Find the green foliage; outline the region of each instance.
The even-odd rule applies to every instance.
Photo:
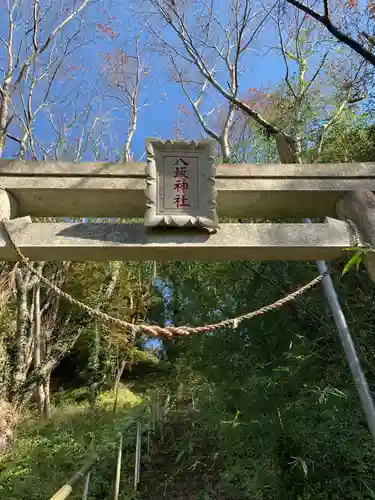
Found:
[[[370,435],[365,423],[361,408],[332,317],[327,310],[320,290],[316,289],[288,306],[245,323],[236,329],[219,330],[213,334],[176,340],[179,356],[175,364],[175,376],[169,387],[173,390],[181,382],[195,393],[199,410],[194,415],[194,426],[185,430],[184,440],[175,456],[175,466],[187,473],[198,462],[206,463],[202,468],[205,495],[214,492],[213,498],[312,499],[372,498],[370,492],[375,489],[375,456]],[[164,268],[165,279],[174,284],[173,305],[174,321],[179,324],[199,325],[238,315],[271,302],[310,280],[317,272],[313,263],[233,263],[171,263]],[[374,291],[364,274],[346,276],[345,282],[335,280],[348,321],[358,342],[366,349],[373,337],[369,312],[375,320],[372,304]],[[211,437],[209,456],[194,449],[206,436]],[[374,381],[371,361],[362,357],[371,385]],[[209,466],[212,462],[220,476],[209,479]],[[360,294],[358,280],[367,288]]]
[[[161,298],[153,291],[152,284],[154,270],[151,262],[145,262],[140,265],[133,263],[122,262],[105,264],[101,263],[76,263],[73,268],[67,289],[73,296],[94,307],[98,307],[112,316],[121,318],[128,321],[142,321],[150,309],[157,306]],[[59,369],[61,376],[68,370],[73,378],[79,383],[91,384],[92,389],[98,393],[108,379],[114,380],[117,366],[118,356],[126,359],[128,368],[143,361],[149,362],[148,355],[143,356],[139,351],[142,346],[142,339],[134,346],[128,344],[129,332],[115,325],[96,321],[85,312],[77,308],[73,308],[74,324],[84,326],[82,334],[72,350],[68,359],[63,363]],[[113,273],[117,271],[119,265],[116,286],[109,301],[104,298],[106,289]],[[63,303],[61,309],[61,317],[73,313],[70,304]]]
[[[90,407],[83,390],[77,390],[59,393],[54,401],[55,405],[51,421],[36,421],[32,415],[25,416],[18,428],[16,444],[10,453],[0,458],[0,498],[6,498],[10,500],[38,500],[52,496],[79,468],[87,455],[93,441],[99,454],[103,458],[95,468],[91,478],[90,489],[90,498],[108,499],[113,497],[113,479],[116,461],[117,434],[133,416],[133,408],[140,404],[142,400],[126,387],[122,386],[119,392],[118,411],[114,416],[112,411],[114,399],[112,391],[100,394],[98,407],[94,410]],[[134,428],[130,427],[124,435],[124,453],[125,457],[121,488],[122,492],[121,499],[126,500],[131,487],[133,468],[131,457],[134,451],[135,433]],[[69,498],[78,499],[82,497],[83,481]]]
[[[332,127],[327,135],[319,161],[324,163],[337,162],[351,162],[372,161],[375,155],[375,127],[370,120],[367,113],[361,113],[354,106],[342,114],[341,118]]]
[[[209,334],[164,341],[169,363],[163,363],[144,351],[144,338],[129,346],[125,341],[128,334],[114,326],[96,323],[81,311],[63,303],[60,312],[61,320],[72,314],[74,327],[84,326],[83,333],[59,371],[60,382],[87,383],[114,377],[119,357],[125,359],[137,386],[146,391],[156,387],[171,395],[171,411],[164,428],[163,441],[153,446],[150,464],[145,458],[139,498],[184,498],[205,499],[231,498],[310,500],[375,498],[375,455],[371,439],[331,314],[318,287],[291,304],[230,329],[223,329]],[[74,264],[66,289],[76,297],[117,317],[160,324],[171,318],[174,324],[203,325],[255,310],[288,294],[317,275],[315,263],[265,262],[171,262],[158,265],[159,289],[170,292],[170,300],[153,290],[155,268],[152,263],[134,264],[122,263],[112,300],[108,302],[101,300],[113,270],[110,264]],[[0,480],[5,498],[34,499],[50,495],[77,469],[77,464],[86,454],[92,437],[102,444],[101,451],[109,458],[102,461],[94,475],[92,498],[109,498],[113,481],[116,434],[138,398],[127,389],[121,390],[116,417],[112,415],[113,393],[100,391],[104,384],[98,387],[96,409],[90,408],[91,393],[83,390],[55,396],[55,407],[52,423],[22,423],[15,447],[1,462]],[[369,248],[353,248],[354,254],[348,263],[333,265],[333,277],[370,386],[375,385],[374,288],[360,265]],[[320,158],[324,161],[369,160],[373,155],[373,131],[366,119],[349,112],[329,130]],[[253,145],[239,144],[235,154],[260,161],[277,161],[274,140],[254,128]],[[125,443],[123,492],[128,491],[133,471],[134,434]],[[177,411],[180,390],[194,393],[196,411]],[[2,318],[4,331],[12,323],[12,313]],[[316,154],[305,140],[305,158]],[[288,117],[288,100],[277,109]],[[309,122],[311,136],[319,124]],[[355,266],[357,273],[347,272]]]
[[[354,254],[349,260],[345,266],[343,270],[342,275],[346,274],[349,270],[351,268],[355,266],[356,270],[358,271],[360,266],[367,254],[374,251],[375,250],[371,247],[355,247],[351,248],[346,248],[345,250],[350,252],[354,252]]]

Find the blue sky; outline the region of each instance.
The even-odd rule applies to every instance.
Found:
[[[178,116],[179,105],[183,104],[189,109],[189,104],[177,83],[171,83],[168,75],[165,70],[166,59],[144,47],[144,59],[150,62],[152,74],[150,79],[145,80],[145,85],[141,93],[141,101],[147,100],[151,105],[141,109],[139,115],[139,120],[133,144],[133,150],[137,159],[141,157],[145,150],[144,141],[145,137],[156,136],[166,140],[174,137],[174,129]],[[254,87],[258,88],[271,86],[279,82],[283,69],[283,63],[280,57],[275,53],[270,52],[266,58],[249,54],[249,69],[245,72],[241,81],[242,88]],[[129,32],[121,33],[114,41],[109,37],[98,35],[95,44],[99,52],[112,52],[117,47],[129,47],[129,53],[132,54],[132,43],[127,43],[127,35],[133,36],[131,28]],[[110,14],[105,13],[104,18],[110,19],[111,25],[115,31],[121,31],[121,27],[132,25],[132,13],[123,8],[123,3],[116,6],[113,2]],[[183,128],[184,139],[201,139],[201,131],[198,125],[192,123]],[[126,124],[121,121],[117,125],[118,136],[124,136],[127,132],[121,127]],[[164,92],[168,97],[161,102]],[[121,111],[117,113],[121,120]],[[101,61],[96,61],[98,67]],[[169,31],[166,36],[170,37]],[[221,97],[217,96],[221,102]]]
[[[36,116],[33,127],[35,135],[45,146],[57,138],[54,126],[58,128],[72,119],[74,113],[79,114],[91,103],[91,117],[87,121],[85,134],[87,135],[96,116],[104,116],[107,124],[102,134],[108,151],[115,150],[122,151],[123,141],[127,132],[126,111],[115,101],[108,97],[108,88],[103,77],[103,59],[106,54],[113,55],[118,47],[131,55],[135,52],[132,40],[139,29],[132,12],[125,7],[122,1],[101,0],[92,4],[83,13],[83,23],[77,20],[70,24],[63,35],[57,39],[56,55],[66,40],[65,36],[70,36],[80,28],[81,32],[74,41],[75,51],[65,60],[53,85],[47,105]],[[170,83],[166,68],[166,60],[149,47],[142,47],[142,59],[151,65],[151,77],[144,78],[141,93],[141,102],[148,101],[147,107],[141,108],[132,148],[137,161],[144,153],[144,141],[146,137],[153,136],[164,138],[174,138],[174,128],[178,119],[180,104],[190,107],[178,84]],[[265,58],[252,53],[247,56],[248,68],[241,79],[241,88],[245,90],[250,87],[263,88],[279,82],[283,69],[283,64],[280,57],[270,52]],[[15,34],[15,54],[22,39],[28,21],[31,17],[31,1],[21,0],[20,9],[22,13]],[[55,2],[54,9],[50,10],[40,31],[40,40],[44,41],[51,28],[56,26],[61,2]],[[201,139],[201,129],[192,121],[190,124],[184,123],[182,133],[185,139]],[[36,108],[47,87],[47,77],[36,86],[34,93],[33,108]],[[8,26],[5,9],[0,14],[0,35],[6,39],[8,31]],[[64,143],[59,148],[60,160],[74,160],[74,155]],[[73,146],[80,136],[82,119],[79,127],[71,127],[69,137]],[[0,67],[4,72],[7,63],[5,46],[0,43]],[[8,140],[6,156],[14,157],[18,150],[17,144]],[[105,27],[109,27],[118,35],[112,40],[110,33],[102,33],[98,27],[99,23]],[[9,131],[15,136],[19,136],[19,122],[14,119]],[[41,63],[37,69],[40,73],[50,54],[48,50],[46,55],[40,58]],[[14,98],[18,114],[22,115],[22,106],[19,98]],[[72,5],[71,1],[65,0],[66,8],[60,7],[68,13]],[[116,160],[116,154],[112,151],[108,156],[108,160]],[[217,102],[224,102],[220,96],[216,95]],[[46,7],[47,2],[41,2],[42,8]],[[26,85],[24,96],[26,101],[27,91]],[[90,159],[87,153],[82,159]]]
[[[181,136],[186,139],[201,139],[201,130],[194,120],[187,121],[178,109],[181,104],[191,109],[178,84],[171,82],[167,66],[168,60],[157,52],[157,47],[148,36],[144,24],[129,7],[130,3],[119,0],[91,0],[90,6],[83,11],[82,18],[76,18],[56,40],[56,45],[39,58],[35,74],[40,75],[51,54],[59,56],[66,45],[67,37],[77,34],[72,43],[74,51],[64,59],[46,103],[33,121],[33,129],[36,141],[53,153],[57,150],[59,159],[80,161],[91,160],[100,142],[100,153],[95,159],[115,162],[122,152],[124,140],[127,134],[127,112],[114,97],[114,91],[109,88],[104,76],[103,68],[106,56],[112,57],[118,48],[134,56],[134,37],[143,30],[141,37],[141,55],[143,62],[151,67],[150,75],[142,79],[140,103],[147,102],[147,106],[140,108],[137,127],[132,146],[136,162],[141,159],[145,149],[145,138],[150,136],[171,139],[175,138],[175,127],[180,117],[184,118]],[[269,24],[263,30],[260,36],[246,53],[240,84],[240,95],[245,96],[249,88],[266,89],[282,83],[285,73],[284,63],[280,53],[272,49],[278,42],[274,25]],[[84,0],[41,1],[42,13],[50,3],[51,7],[44,19],[39,32],[40,44],[44,41],[48,34],[70,10]],[[20,0],[14,43],[14,56],[18,54],[18,47],[32,18],[32,1]],[[32,108],[36,109],[48,86],[51,70],[34,88]],[[221,106],[226,101],[215,91],[210,90],[206,110],[211,109],[213,104]],[[8,26],[6,9],[1,9],[0,14],[0,36],[7,40]],[[215,0],[216,11],[224,23],[228,4],[225,0]],[[81,116],[58,143],[56,129],[61,131],[76,116]],[[0,42],[0,69],[6,70],[7,56],[5,44]],[[8,140],[5,157],[15,157],[18,150],[17,143]],[[14,97],[15,116],[23,116],[23,107],[19,94]],[[77,144],[84,144],[90,137],[90,146],[82,156],[76,159]],[[9,129],[14,136],[19,136],[20,131],[19,120],[15,117]],[[25,46],[29,47],[29,55],[32,40],[29,35],[27,42],[20,50],[21,60],[25,57]],[[30,77],[21,87],[25,102],[30,84]],[[175,42],[175,38],[168,30],[163,34],[166,41]],[[218,72],[218,78],[225,84],[226,74]],[[254,9],[261,9],[267,4],[261,1]],[[210,124],[214,126],[217,114],[213,113]],[[142,5],[142,0],[136,0],[134,4],[138,7]],[[315,71],[316,57],[309,72]],[[205,0],[194,0],[196,6]],[[48,149],[52,142],[55,147]],[[327,92],[323,85],[322,93]]]

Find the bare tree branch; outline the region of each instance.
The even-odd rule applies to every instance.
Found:
[[[80,4],[51,31],[44,43],[40,46],[38,39],[38,34],[40,30],[40,24],[43,18],[40,14],[40,7],[39,0],[33,0],[31,28],[27,29],[19,45],[16,61],[14,61],[13,49],[13,42],[15,25],[14,16],[16,10],[19,6],[19,2],[12,2],[12,6],[8,8],[8,36],[7,40],[2,40],[7,49],[7,56],[8,62],[2,85],[0,87],[0,157],[2,156],[5,145],[5,141],[8,136],[8,128],[13,115],[10,115],[10,107],[12,104],[12,97],[22,82],[28,79],[30,68],[34,64],[32,79],[28,89],[27,105],[22,101],[27,126],[23,123],[24,132],[22,137],[19,141],[20,145],[20,154],[23,159],[26,149],[25,144],[28,139],[33,156],[37,155],[36,154],[33,147],[32,129],[31,125],[35,116],[45,104],[50,93],[51,87],[59,69],[59,65],[55,70],[49,83],[44,98],[37,109],[33,113],[32,104],[32,99],[34,88],[37,82],[44,78],[48,73],[50,66],[54,63],[52,58],[39,77],[35,77],[35,63],[37,59],[50,45],[60,31],[75,17],[85,8],[89,0],[82,0]],[[22,48],[25,43],[26,55],[17,78],[15,78],[15,71],[20,62]],[[27,37],[30,32],[32,39],[32,43],[27,44]],[[75,35],[68,40],[65,49],[65,54],[71,40]]]
[[[309,92],[308,91],[319,75],[320,72],[324,65],[326,60],[329,53],[328,50],[323,56],[321,59],[321,60],[309,82],[306,86],[304,92],[305,93]]]
[[[279,39],[280,47],[284,61],[285,67],[285,74],[284,79],[289,89],[294,97],[296,97],[296,94],[294,89],[290,81],[289,76],[289,64],[287,58],[284,42],[283,37],[281,32],[280,19],[278,19],[277,22],[278,33]]]
[[[80,6],[73,10],[70,15],[65,18],[48,36],[42,47],[39,48],[38,42],[36,44],[38,48],[27,58],[23,65],[21,69],[18,77],[13,85],[13,91],[16,90],[19,85],[24,78],[27,71],[32,62],[41,54],[47,49],[51,42],[62,29],[75,17],[87,6],[89,0],[83,0]]]
[[[337,121],[343,112],[349,102],[349,94],[341,103],[331,117],[327,122],[323,124],[320,130],[316,144],[316,148],[315,159],[316,159],[321,155],[324,139],[327,132]]]
[[[332,23],[330,18],[320,14],[314,10],[302,3],[298,0],[285,0],[290,4],[309,15],[316,20],[322,24],[335,38],[349,47],[374,66],[375,66],[375,56],[372,52],[367,49],[359,42],[343,32],[339,27]]]
[[[202,86],[198,99],[194,101],[187,90],[184,81],[182,73],[177,67],[174,60],[170,59],[173,65],[178,76],[181,87],[185,95],[189,101],[192,107],[196,117],[199,123],[203,129],[209,136],[213,138],[220,143],[220,136],[212,129],[208,126],[203,116],[200,111],[199,106],[204,94],[204,92],[207,86],[207,80],[205,80]]]
[[[204,78],[206,78],[218,92],[235,106],[243,111],[257,123],[267,132],[271,134],[283,133],[277,126],[269,122],[259,113],[255,109],[245,102],[226,90],[219,82],[208,68],[206,63],[199,53],[193,42],[192,38],[182,18],[179,14],[176,8],[170,9],[165,8],[159,0],[150,0],[151,4],[155,7],[172,29],[181,41],[187,53],[190,57],[190,61],[196,66]],[[171,9],[177,23],[175,23],[170,13]],[[173,46],[167,45],[180,55]],[[292,142],[292,137],[287,135],[285,136]]]
[[[38,33],[39,17],[39,11],[40,9],[39,0],[34,0],[33,17],[33,44],[35,53],[37,53],[39,49],[39,47],[37,37]]]

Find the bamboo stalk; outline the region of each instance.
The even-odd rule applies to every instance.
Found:
[[[92,467],[99,457],[95,454],[89,456],[79,471],[77,471],[49,500],[65,500],[72,492],[74,487],[80,480],[85,478],[86,474],[90,471]]]

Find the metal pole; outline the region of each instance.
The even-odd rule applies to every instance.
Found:
[[[120,480],[121,476],[121,472],[122,452],[122,448],[123,440],[122,433],[120,436],[118,450],[117,463],[116,472],[115,489],[114,496],[114,500],[118,500],[119,496]]]
[[[359,360],[352,338],[333,283],[330,275],[325,275],[322,281],[324,293],[334,318],[346,356],[362,405],[370,431],[375,442],[375,405]],[[320,260],[316,262],[320,274],[324,274],[328,269],[326,262]],[[311,223],[311,219],[304,219],[304,222]]]

